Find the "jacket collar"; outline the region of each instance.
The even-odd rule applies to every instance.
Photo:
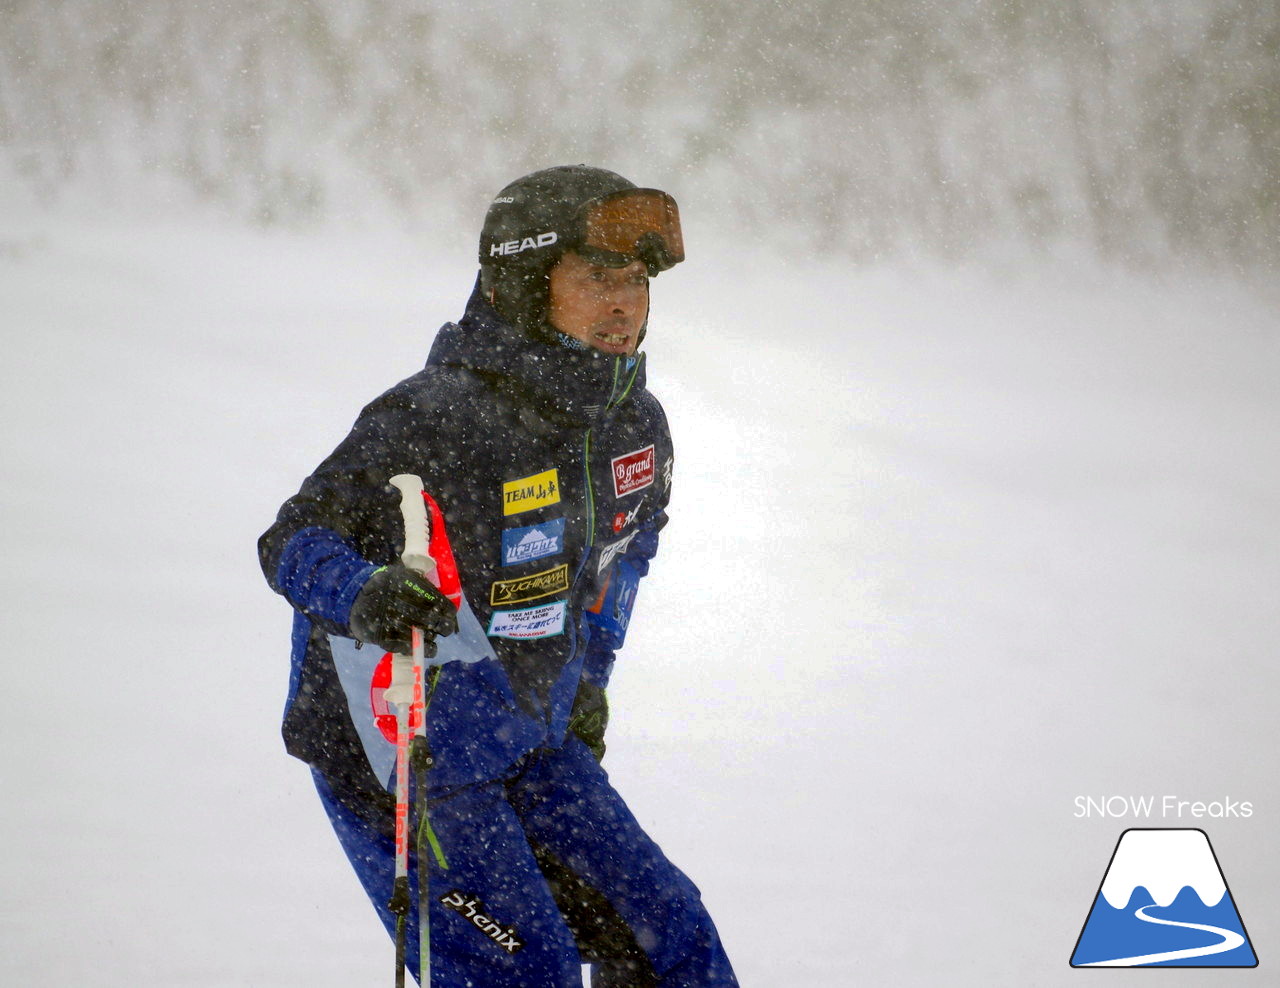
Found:
[[[610,356],[592,348],[580,350],[530,337],[505,321],[482,295],[478,280],[462,318],[441,328],[429,354],[427,366],[463,367],[477,374],[521,405],[528,405],[555,422],[587,425],[645,387],[645,354],[631,358]]]

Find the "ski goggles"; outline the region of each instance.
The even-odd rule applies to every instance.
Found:
[[[636,259],[644,260],[651,276],[667,269],[684,260],[684,250],[677,203],[669,194],[655,189],[628,189],[587,201],[579,211],[579,228],[578,253],[590,261],[612,267],[621,267]]]

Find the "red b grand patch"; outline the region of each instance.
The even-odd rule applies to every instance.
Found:
[[[613,481],[616,499],[653,485],[655,472],[655,462],[654,447],[652,444],[641,449],[611,459]]]

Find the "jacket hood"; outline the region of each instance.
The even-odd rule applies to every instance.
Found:
[[[427,366],[462,368],[477,374],[497,389],[508,393],[518,404],[530,406],[548,418],[569,423],[587,424],[645,387],[645,358],[643,352],[632,357],[610,356],[592,348],[577,350],[531,337],[505,321],[483,295],[478,279],[460,321],[444,325],[438,332],[427,361]]]

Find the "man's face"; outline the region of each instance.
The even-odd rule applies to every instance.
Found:
[[[554,328],[603,352],[614,355],[629,355],[635,352],[640,331],[647,317],[649,300],[647,269],[643,262],[636,260],[623,267],[610,267],[593,264],[573,251],[565,253],[550,273],[549,321]]]

